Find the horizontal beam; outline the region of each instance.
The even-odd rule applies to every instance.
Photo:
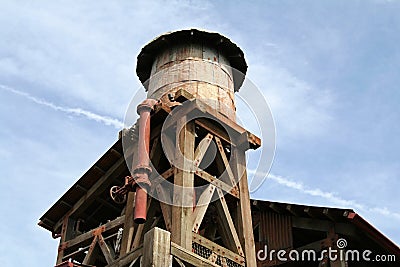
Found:
[[[102,193],[101,192],[100,188],[101,188],[109,185],[104,182],[110,177],[117,171],[118,171],[122,172],[121,167],[125,167],[125,158],[121,157],[118,161],[113,164],[97,181],[81,198],[77,201],[66,215],[58,221],[54,227],[53,232],[57,232],[56,231],[62,224],[65,216],[70,216],[72,215],[85,204],[85,205],[89,205],[90,204],[88,200],[90,198],[94,195]],[[110,184],[112,182],[111,178],[110,180]]]
[[[212,262],[211,261],[200,256],[191,251],[187,250],[180,246],[172,242],[171,243],[171,254],[179,259],[192,265],[198,267],[210,267],[208,266],[215,267],[220,267],[220,266]]]
[[[334,225],[334,228],[336,233],[350,236],[354,236],[357,235],[357,229],[352,224],[344,223],[335,223],[331,221],[312,218],[308,218],[294,217],[293,215],[292,220],[292,227],[297,228],[311,230],[324,232],[328,232],[330,228]]]
[[[105,266],[106,267],[116,267],[129,266],[132,262],[137,260],[143,253],[143,247],[141,247],[133,251],[119,259],[115,260],[114,262],[110,264]]]
[[[245,264],[245,258],[234,252],[226,248],[221,246],[210,240],[196,233],[193,233],[193,242],[205,247],[209,249],[216,254],[222,257],[225,257],[239,264],[244,266]]]
[[[108,222],[102,226],[91,231],[82,234],[78,236],[71,240],[61,243],[60,246],[64,248],[72,248],[75,246],[79,245],[84,242],[87,241],[91,240],[93,238],[94,232],[98,231],[105,232],[110,231],[118,228],[124,223],[125,217],[124,215],[117,218],[112,221]]]

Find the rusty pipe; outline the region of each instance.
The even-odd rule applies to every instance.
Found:
[[[147,206],[147,193],[151,185],[149,178],[152,170],[149,164],[150,162],[149,156],[150,142],[150,113],[154,106],[159,101],[152,99],[147,99],[137,106],[137,112],[139,115],[139,123],[138,152],[138,161],[136,166],[133,172],[133,177],[135,181],[135,202],[134,219],[135,223],[142,224],[146,222]]]

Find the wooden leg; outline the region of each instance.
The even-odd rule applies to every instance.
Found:
[[[186,123],[186,118],[184,117],[177,122],[177,129],[182,129],[177,133],[176,144],[177,144],[175,161],[176,160],[174,176],[174,188],[172,214],[172,224],[171,228],[172,236],[172,241],[177,244],[188,250],[192,250],[192,215],[194,176],[193,171],[188,171],[193,167],[194,151],[195,140],[194,127],[194,122],[190,122]],[[179,168],[181,166],[183,170]]]

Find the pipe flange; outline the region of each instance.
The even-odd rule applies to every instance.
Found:
[[[146,187],[144,188],[149,189],[151,187],[151,183],[146,174],[138,173],[139,174],[135,174],[134,178],[135,182],[135,187],[139,186],[142,187]]]
[[[160,101],[153,99],[145,99],[142,103],[137,106],[137,112],[139,115],[144,111],[150,111],[154,109],[154,106]]]
[[[144,174],[144,173],[148,175],[150,175],[152,172],[152,168],[150,166],[144,165],[139,165],[135,167],[136,168],[132,170],[133,174]]]

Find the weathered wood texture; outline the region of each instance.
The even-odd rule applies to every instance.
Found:
[[[143,256],[142,267],[169,267],[171,263],[170,250],[171,247],[170,242],[170,232],[163,230],[159,228],[155,227],[146,233],[144,237],[144,242],[143,249],[144,247]]]
[[[191,228],[192,216],[193,193],[194,179],[194,173],[190,171],[193,167],[191,166],[194,158],[194,150],[195,140],[194,123],[192,122],[186,123],[186,117],[182,117],[177,124],[177,129],[182,129],[177,134],[176,160],[176,164],[174,178],[174,188],[172,214],[172,236],[171,240],[177,244],[187,249],[191,249],[192,245],[191,238],[192,226]]]

